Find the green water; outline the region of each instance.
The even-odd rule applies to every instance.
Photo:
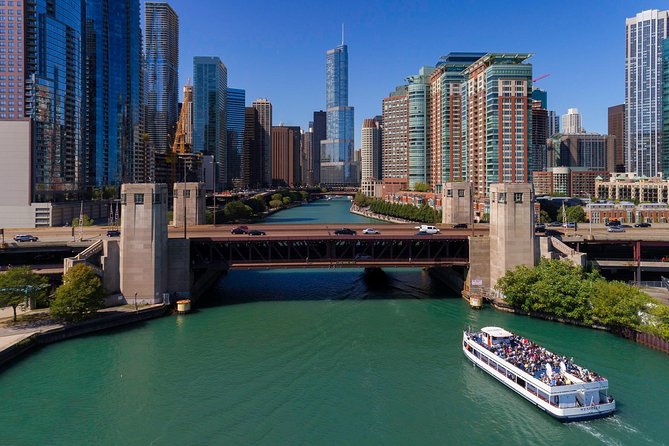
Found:
[[[263,223],[278,224],[320,224],[324,223],[341,224],[369,224],[377,225],[384,224],[385,222],[360,216],[349,212],[351,205],[351,201],[344,197],[337,197],[331,200],[319,200],[308,205],[298,207],[276,213],[268,217]]]
[[[80,338],[45,347],[0,373],[0,445],[135,445],[369,445],[443,445],[448,444],[517,445],[650,445],[669,444],[668,424],[669,357],[605,333],[486,310],[474,311],[421,270],[389,270],[386,275],[370,276],[358,270],[235,271],[220,280],[207,305],[190,315],[158,319],[127,329]],[[620,409],[613,418],[561,425],[473,366],[462,356],[461,329],[466,326],[500,325],[528,337],[606,376]]]

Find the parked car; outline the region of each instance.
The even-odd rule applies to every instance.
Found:
[[[362,230],[363,235],[364,234],[380,234],[380,231],[377,230],[373,228],[366,228]]]
[[[248,231],[248,235],[254,236],[265,235],[266,235],[266,232],[260,230],[254,229]]]
[[[416,230],[417,228],[419,232],[424,232],[428,234],[436,234],[440,232],[440,229],[434,226],[428,225],[423,225],[415,227]]]
[[[107,237],[119,237],[121,233],[120,230],[116,229],[112,229],[107,231]]]
[[[609,232],[625,232],[625,229],[620,225],[616,225],[612,226],[608,226],[610,227],[606,230]]]
[[[349,228],[341,228],[334,231],[335,236],[336,235],[354,235],[358,234],[353,230]]]
[[[617,226],[621,225],[621,222],[618,220],[613,220],[605,222],[605,226]]]
[[[454,229],[465,229],[469,226],[467,224],[463,223],[458,223],[453,226]]]
[[[549,224],[550,227],[562,227],[562,222],[556,221],[554,221]]]
[[[248,226],[242,225],[243,226],[238,226],[234,228],[231,230],[231,234],[245,234],[249,232],[249,230]]]
[[[19,234],[21,235],[16,235],[14,238],[15,241],[20,242],[36,242],[38,241],[38,237],[32,235],[26,234]]]
[[[566,222],[568,223],[563,223],[562,227],[567,228],[573,229],[576,228],[576,223],[574,222]]]
[[[544,234],[547,236],[551,236],[556,237],[564,235],[562,232],[556,230],[548,229],[550,230],[546,230]]]
[[[652,226],[651,223],[643,222],[642,222],[635,224],[634,227],[641,228],[651,227]]]

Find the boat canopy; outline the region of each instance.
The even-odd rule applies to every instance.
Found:
[[[499,327],[485,327],[481,329],[481,333],[482,332],[494,338],[507,337],[511,337],[514,335],[513,334]]]

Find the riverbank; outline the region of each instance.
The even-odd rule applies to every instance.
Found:
[[[0,329],[0,369],[9,365],[11,361],[30,351],[42,346],[79,336],[90,334],[160,317],[166,314],[171,307],[161,304],[148,306],[139,309],[129,306],[110,308],[101,311],[97,318],[76,324],[67,325],[50,321],[40,321],[36,323],[18,324]]]
[[[380,214],[372,212],[367,209],[359,207],[352,202],[349,212],[353,214],[386,222],[393,223],[401,224],[408,223],[419,223],[412,221]]]

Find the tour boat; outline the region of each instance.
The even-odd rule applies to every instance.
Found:
[[[500,327],[485,327],[477,332],[468,330],[463,332],[463,352],[474,364],[541,409],[561,421],[578,421],[608,416],[616,410],[615,400],[608,393],[608,381],[594,372],[575,364],[572,359],[557,355],[523,337],[514,334]]]

